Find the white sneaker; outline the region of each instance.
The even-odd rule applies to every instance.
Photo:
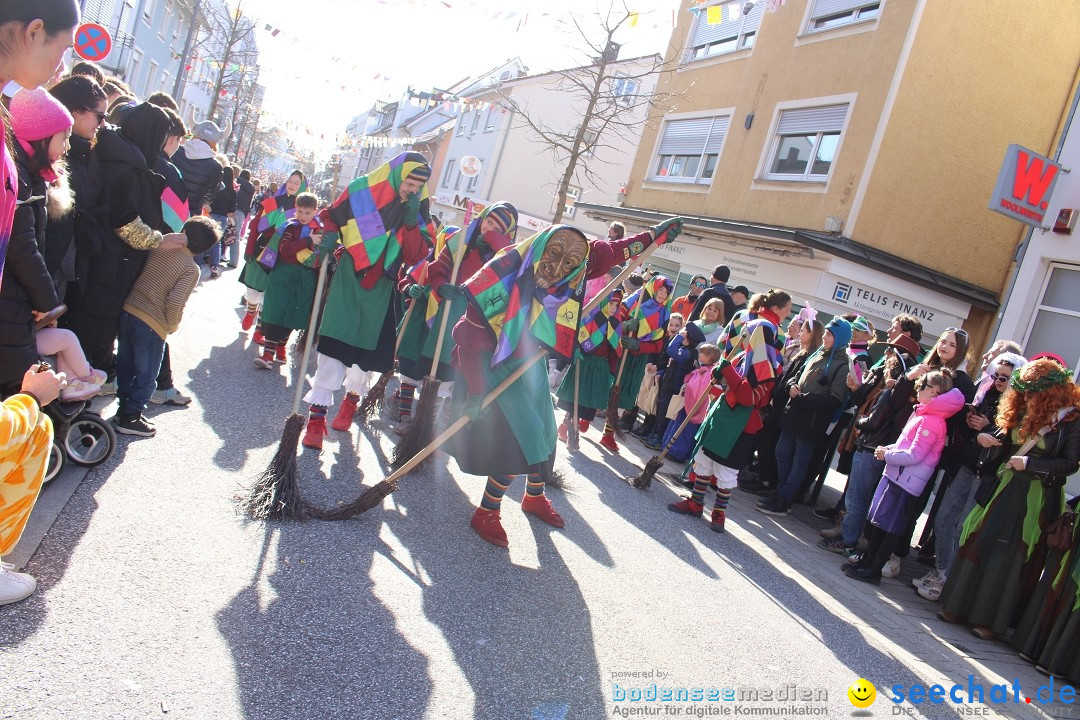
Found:
[[[61,400],[65,402],[69,402],[85,400],[98,395],[101,389],[101,385],[77,379],[70,380],[67,386],[60,394]]]
[[[917,590],[929,584],[939,577],[936,567],[924,576],[919,578],[913,579],[912,582],[913,587]]]
[[[14,571],[11,564],[4,562],[0,562],[0,605],[4,605],[18,602],[30,596],[36,590],[36,581],[31,575]]]
[[[935,573],[935,576],[918,589],[918,594],[925,599],[935,602],[939,600],[941,593],[943,589],[944,581],[940,576]]]
[[[99,395],[117,395],[117,385],[115,381],[111,382],[106,382],[101,385],[99,389]]]
[[[894,555],[891,555],[889,560],[885,564],[881,571],[882,578],[894,578],[899,576],[901,559]]]
[[[150,400],[153,404],[176,406],[185,406],[191,403],[191,398],[182,394],[175,387],[164,390],[155,390]]]

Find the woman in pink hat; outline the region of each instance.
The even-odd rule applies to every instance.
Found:
[[[0,556],[6,556],[17,544],[44,479],[52,436],[52,424],[40,408],[57,397],[64,377],[32,366],[22,378],[20,392],[5,399],[0,407]],[[71,46],[79,15],[76,0],[0,0],[0,88],[13,80],[20,86],[33,89],[48,81],[62,65],[62,55]],[[7,114],[0,109],[0,270],[5,262],[17,200],[17,176],[11,148],[7,142]],[[14,571],[10,565],[0,562],[0,605],[19,601],[34,593],[36,582],[32,576]]]

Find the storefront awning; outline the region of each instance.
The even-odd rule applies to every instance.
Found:
[[[686,221],[685,230],[698,234],[750,238],[790,244],[829,254],[887,274],[965,302],[987,311],[996,311],[999,306],[998,298],[993,292],[959,279],[927,268],[920,264],[879,250],[873,247],[842,236],[814,231],[711,217],[684,217]],[[670,217],[670,214],[646,209],[601,205],[578,201],[575,205],[591,217],[607,222],[615,220],[626,221],[640,225],[652,225]]]

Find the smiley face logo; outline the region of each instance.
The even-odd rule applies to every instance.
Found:
[[[860,678],[848,688],[848,697],[852,705],[858,708],[864,709],[872,705],[876,698],[876,689],[871,683],[864,679]]]

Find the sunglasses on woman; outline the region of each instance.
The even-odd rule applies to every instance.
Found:
[[[996,382],[1007,382],[1011,379],[1009,375],[994,375],[993,379]]]
[[[99,112],[89,109],[84,109],[84,111],[96,116],[99,125],[104,123],[108,113]]]

